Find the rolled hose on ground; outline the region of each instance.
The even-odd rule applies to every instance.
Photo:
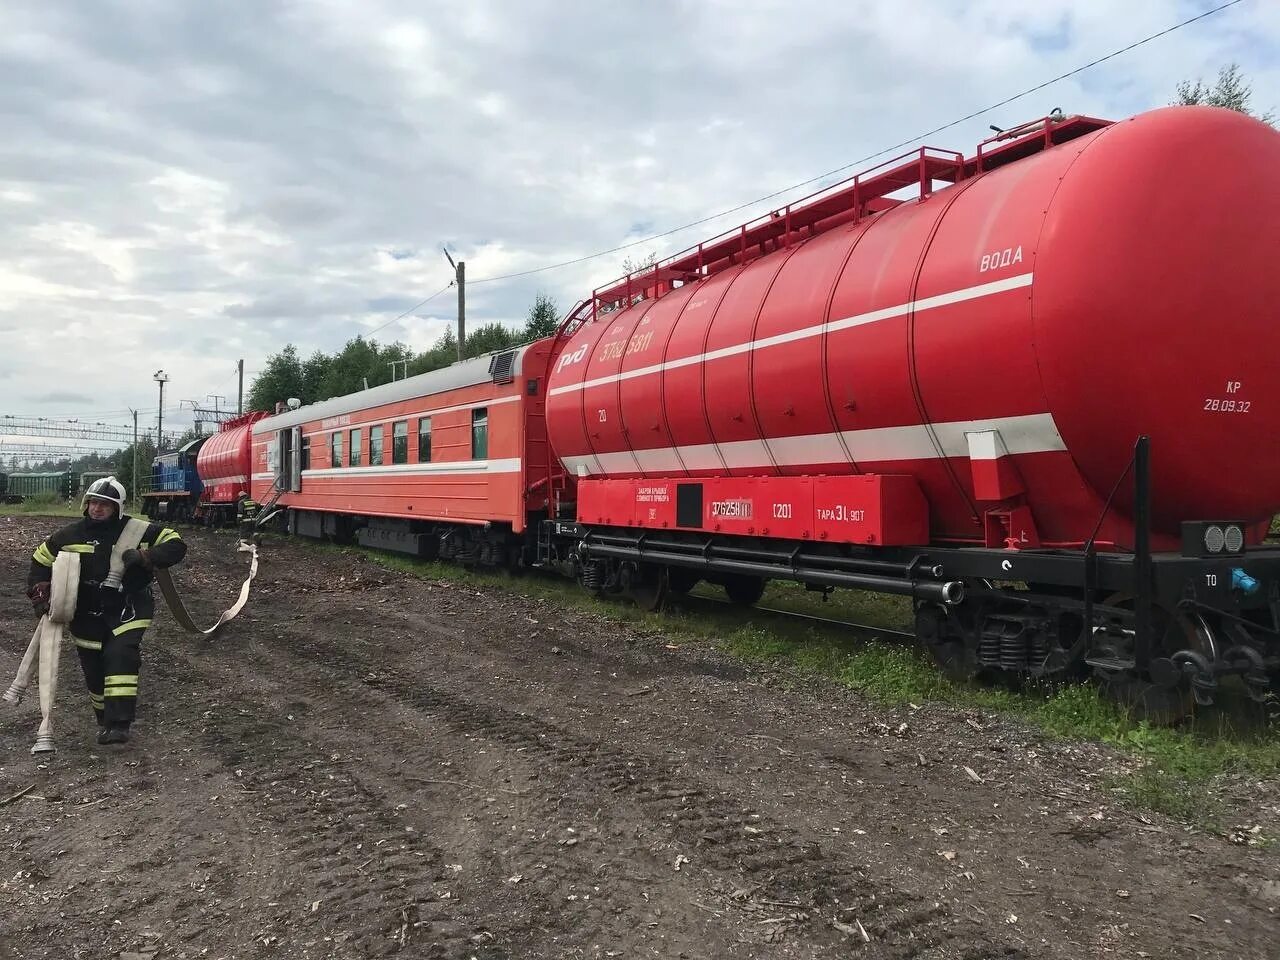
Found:
[[[37,672],[42,719],[32,753],[43,753],[56,751],[52,734],[51,716],[57,683],[58,659],[66,628],[74,617],[80,577],[80,554],[60,551],[55,558],[50,585],[49,612],[41,617],[11,685],[0,699],[11,704],[18,704],[29,686],[33,674]],[[236,602],[222,613],[217,622],[207,630],[199,628],[188,613],[167,570],[155,569],[154,576],[175,619],[186,631],[211,639],[226,623],[235,618],[247,603],[251,584],[258,572],[257,544],[241,541],[237,551],[250,553],[250,572],[242,585]]]
[[[50,584],[49,611],[40,618],[13,682],[3,696],[2,700],[15,704],[19,702],[29,685],[33,673],[38,672],[38,682],[41,719],[32,753],[36,754],[56,751],[52,733],[52,711],[57,685],[59,655],[66,627],[74,617],[80,574],[80,554],[60,552],[55,559]]]

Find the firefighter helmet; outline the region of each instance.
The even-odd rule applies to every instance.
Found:
[[[94,481],[87,489],[82,502],[82,510],[87,511],[89,499],[91,498],[109,501],[116,505],[118,517],[123,516],[126,498],[126,489],[113,475]]]

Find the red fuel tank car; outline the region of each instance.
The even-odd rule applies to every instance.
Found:
[[[1280,166],[1280,135],[1264,124],[1226,110],[1173,108],[1110,124],[1079,118],[1047,123],[970,161],[925,150],[815,201],[816,211],[793,210],[632,280],[644,299],[603,316],[599,306],[624,290],[597,294],[595,322],[582,325],[561,351],[552,376],[547,413],[553,447],[577,477],[794,477],[887,474],[913,476],[925,498],[931,541],[1080,547],[1091,537],[1109,493],[1126,471],[1138,435],[1152,438],[1151,524],[1156,546],[1176,548],[1186,519],[1226,517],[1247,522],[1252,543],[1280,504],[1280,404],[1273,399],[1280,342],[1274,307],[1280,300],[1280,191],[1264,186]],[[1133,548],[1132,489],[1123,485],[1097,539]],[[823,525],[815,516],[805,529],[844,542],[885,542],[848,518]],[[865,209],[910,180],[921,193],[873,216]],[[756,532],[780,519],[765,502],[753,517]],[[895,542],[915,542],[918,527],[907,524]]]
[[[210,437],[201,448],[197,458],[196,469],[203,486],[196,517],[208,525],[222,525],[233,521],[242,513],[245,502],[251,499],[251,425],[267,416],[265,412],[257,411],[232,419],[221,424],[217,433]]]
[[[629,589],[648,599],[706,576],[748,600],[770,576],[796,579],[815,587],[863,587],[914,596],[918,632],[944,664],[964,673],[997,668],[1040,675],[1090,668],[1110,686],[1158,711],[1173,710],[1193,693],[1206,700],[1223,673],[1239,673],[1260,697],[1280,665],[1277,551],[1256,549],[1280,505],[1279,271],[1280,191],[1269,185],[1280,164],[1280,132],[1238,113],[1211,108],[1169,108],[1118,122],[1054,115],[993,137],[971,157],[924,148],[595,292],[566,322],[553,363],[546,416],[551,444],[575,483],[574,551],[559,555],[592,589]]]

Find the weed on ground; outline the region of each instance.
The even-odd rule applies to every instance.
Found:
[[[78,502],[71,502],[63,500],[53,493],[42,493],[26,498],[22,503],[8,503],[0,504],[0,516],[9,515],[44,515],[52,517],[72,517],[81,515]]]

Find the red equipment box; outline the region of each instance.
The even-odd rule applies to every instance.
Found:
[[[727,477],[696,479],[653,479],[581,480],[578,489],[578,521],[585,525],[642,528],[887,546],[927,543],[929,535],[928,506],[916,480],[908,475],[869,475],[810,477]]]

